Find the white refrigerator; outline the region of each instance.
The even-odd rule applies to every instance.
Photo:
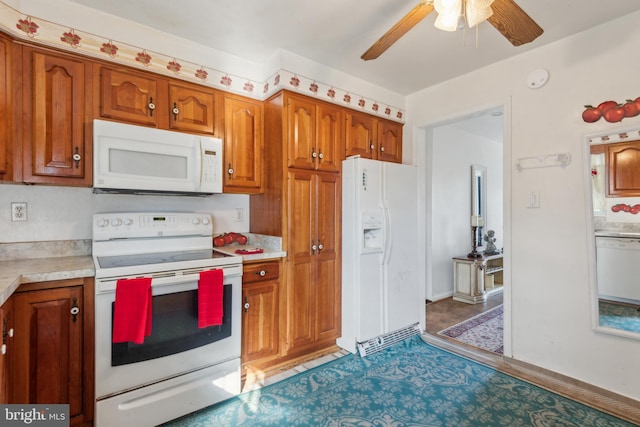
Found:
[[[419,323],[422,331],[425,326],[425,286],[420,281],[419,269],[425,264],[418,257],[418,214],[417,167],[354,157],[343,160],[342,179],[342,335],[337,342],[339,346],[353,353],[359,351],[356,344]]]

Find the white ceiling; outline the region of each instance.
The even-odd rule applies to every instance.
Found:
[[[418,0],[189,0],[70,0],[76,3],[100,10],[261,64],[280,48],[370,82],[402,95],[408,94],[512,56],[568,36],[640,9],[640,0],[517,0],[518,4],[544,29],[544,34],[532,43],[514,48],[488,22],[479,25],[477,49],[475,29],[448,33],[434,29],[435,12],[428,16],[378,59],[366,62],[360,59],[361,54],[403,16],[417,4]]]

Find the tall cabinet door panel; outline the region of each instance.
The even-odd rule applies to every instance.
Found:
[[[339,267],[339,257],[341,240],[340,227],[341,209],[339,201],[341,197],[340,175],[335,174],[318,174],[316,185],[316,216],[318,247],[315,258],[316,278],[316,293],[315,297],[316,311],[316,340],[336,339],[340,334],[341,326],[340,320],[341,316],[340,310],[341,292],[341,271]]]
[[[98,97],[99,101],[99,113],[101,117],[124,121],[132,123],[155,127],[159,125],[158,120],[159,114],[157,110],[158,106],[167,105],[166,101],[158,99],[159,90],[158,85],[158,80],[153,78],[131,72],[118,70],[105,67],[100,67],[99,72],[99,78],[98,82],[100,94]]]
[[[226,171],[224,180],[225,192],[261,192],[262,182],[263,127],[263,112],[261,103],[258,101],[230,96],[226,96],[224,100],[225,120],[224,130],[225,134],[224,142],[225,146],[224,154]]]
[[[86,83],[90,83],[86,76],[91,64],[83,60],[54,53],[25,48],[23,57],[25,74],[29,76],[24,88],[24,107],[30,120],[25,120],[24,131],[24,182],[64,183],[70,185],[91,185],[91,134],[88,128],[88,120],[91,103],[87,96],[92,92],[86,90]]]
[[[343,114],[342,110],[334,106],[322,104],[318,104],[317,109],[317,136],[316,140],[317,170],[336,172],[340,171],[340,165],[342,158],[341,150],[338,148],[342,146],[343,134]]]
[[[315,193],[314,189],[315,181],[315,174],[310,172],[288,172],[290,201],[288,215],[289,221],[289,244],[288,248],[290,273],[289,274],[288,300],[289,314],[289,350],[311,343],[314,339],[314,326],[315,312],[314,308],[315,276],[314,263],[315,259],[313,247],[317,247],[317,241],[315,235]]]
[[[312,101],[295,97],[287,97],[287,122],[288,142],[288,166],[303,169],[314,169],[315,165],[318,147],[316,145],[316,104]]]

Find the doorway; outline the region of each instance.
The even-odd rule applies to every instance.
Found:
[[[496,245],[499,251],[503,250],[508,234],[505,218],[508,213],[504,197],[506,193],[505,162],[510,146],[505,129],[509,128],[508,102],[434,123],[424,128],[426,147],[424,154],[425,166],[425,217],[427,221],[425,228],[426,266],[425,265],[427,305],[426,332],[432,334],[501,305],[508,300],[509,293],[503,291],[488,298],[485,303],[469,304],[453,300],[453,273],[452,258],[466,255],[472,248],[472,236],[470,220],[470,165],[479,164],[487,166],[488,206],[484,232],[492,230],[497,238]],[[480,242],[479,252],[483,252],[485,242]],[[505,285],[508,281],[508,273],[505,278]],[[509,319],[506,312],[503,317]],[[505,332],[511,328],[505,327]]]

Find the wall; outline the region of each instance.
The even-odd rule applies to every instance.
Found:
[[[507,103],[510,107],[505,110],[505,259],[507,263],[507,276],[505,334],[513,357],[640,400],[640,371],[637,367],[640,341],[595,332],[592,327],[592,291],[593,271],[590,200],[591,196],[587,177],[586,134],[613,133],[618,129],[640,125],[640,117],[628,118],[617,124],[604,121],[588,124],[582,121],[581,114],[585,104],[596,104],[609,99],[622,101],[640,96],[640,86],[637,73],[640,63],[637,48],[640,43],[639,13],[634,13],[577,35],[501,62],[411,95],[407,99],[408,123],[405,127],[405,137],[414,142],[421,170],[434,167],[427,160],[429,151],[427,127],[470,110],[478,110],[488,103]],[[518,158],[569,151],[573,159],[566,168],[550,167],[518,171],[515,165]],[[526,86],[526,76],[539,66],[548,69],[551,77],[546,86],[532,90]],[[540,192],[540,208],[527,208],[527,196],[532,189]]]
[[[31,186],[16,184],[2,184],[0,188],[0,243],[39,241],[92,239],[92,214],[102,212],[160,211],[165,212],[207,212],[212,214],[214,234],[231,231],[242,232],[249,232],[249,196],[225,194],[206,197],[153,196],[94,194],[90,188],[81,188],[46,186]],[[11,222],[10,202],[27,202],[28,222]],[[236,221],[236,209],[243,209],[243,221]]]
[[[502,248],[502,144],[461,131],[450,125],[434,127],[432,135],[433,140],[432,161],[432,202],[431,220],[433,243],[433,251],[430,260],[430,266],[427,270],[426,294],[428,300],[438,300],[453,295],[453,281],[452,256],[463,256],[471,251],[470,207],[471,193],[471,164],[487,166],[486,182],[487,186],[487,215],[485,231],[489,229],[495,230],[497,239],[496,246]]]

